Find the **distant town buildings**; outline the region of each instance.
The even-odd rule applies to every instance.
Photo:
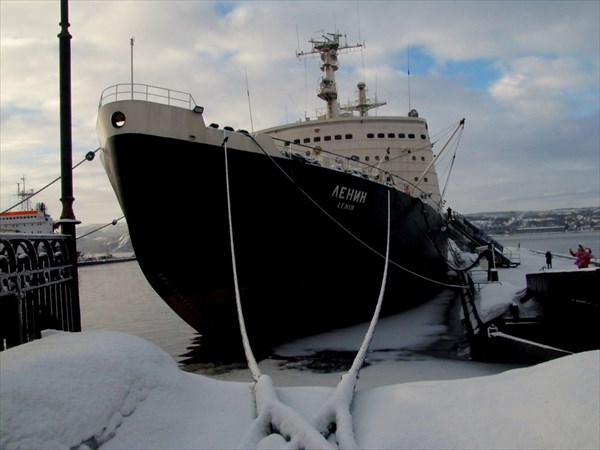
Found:
[[[546,211],[513,211],[466,214],[467,219],[487,233],[494,234],[510,234],[536,232],[585,231],[600,230],[600,208],[579,208],[561,209]]]

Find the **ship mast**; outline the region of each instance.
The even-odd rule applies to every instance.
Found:
[[[323,40],[312,39],[309,41],[312,45],[312,50],[305,52],[296,52],[297,57],[305,57],[316,53],[320,54],[322,63],[321,70],[324,74],[321,80],[319,88],[318,97],[325,101],[326,105],[326,118],[335,118],[339,117],[340,108],[337,100],[338,98],[337,86],[335,80],[335,73],[338,69],[338,60],[337,55],[343,50],[352,51],[363,47],[363,44],[349,45],[346,43],[340,47],[340,38],[342,35],[338,33],[327,33],[327,35],[323,35]]]
[[[27,192],[25,185],[25,175],[21,178],[23,189],[20,188],[20,183],[17,183],[17,197],[20,197],[21,209],[23,211],[27,211],[31,210],[31,202],[30,197],[32,197],[35,192],[31,189]]]

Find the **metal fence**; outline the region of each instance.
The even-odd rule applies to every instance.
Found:
[[[81,324],[78,289],[77,264],[74,244],[70,242],[71,237],[60,234],[52,235],[12,233],[0,233],[0,351],[41,337],[41,330],[54,329],[66,331],[81,331]]]

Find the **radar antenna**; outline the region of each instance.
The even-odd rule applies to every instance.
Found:
[[[328,33],[322,36],[323,40],[312,39],[308,41],[312,44],[312,50],[305,52],[296,52],[297,58],[306,57],[313,54],[319,54],[321,58],[321,70],[324,74],[320,82],[318,97],[325,101],[326,105],[326,118],[335,118],[339,117],[340,108],[337,100],[338,98],[337,86],[335,80],[335,72],[339,69],[337,56],[342,50],[344,53],[358,50],[362,48],[363,44],[348,45],[346,36],[338,33]],[[340,46],[340,39],[343,35],[346,42]]]

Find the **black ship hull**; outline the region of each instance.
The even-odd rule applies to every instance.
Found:
[[[391,194],[390,263],[382,314],[399,311],[423,300],[437,291],[446,274],[447,240],[444,217],[419,199],[377,182],[296,160],[233,148],[142,134],[117,134],[108,138],[103,149],[103,162],[126,217],[134,250],[142,271],[154,289],[175,312],[212,344],[241,351],[242,347],[236,311],[227,204],[225,157],[228,162],[233,234],[241,299],[246,326],[253,348],[265,348],[295,337],[369,320],[374,310],[382,281],[387,229],[387,197]]]

